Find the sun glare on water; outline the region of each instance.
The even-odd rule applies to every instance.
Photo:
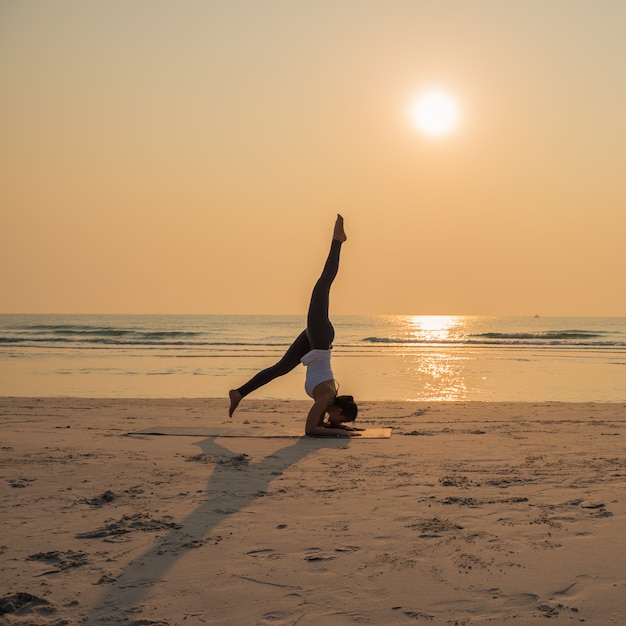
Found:
[[[409,113],[414,126],[425,135],[432,136],[443,136],[452,133],[457,127],[461,117],[459,107],[455,99],[446,92],[432,89],[421,93],[411,102]]]
[[[414,337],[426,341],[444,341],[450,338],[451,333],[455,326],[458,326],[460,322],[458,317],[454,316],[432,315],[434,316],[413,316],[407,319],[408,325]]]

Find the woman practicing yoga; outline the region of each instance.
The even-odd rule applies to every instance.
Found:
[[[229,392],[230,400],[229,416],[232,416],[242,398],[274,379],[291,371],[301,362],[307,368],[305,387],[306,392],[314,401],[306,419],[305,434],[317,436],[358,436],[357,429],[344,425],[345,422],[353,422],[357,416],[358,409],[351,396],[337,396],[337,383],[335,382],[330,364],[331,349],[334,336],[334,329],[329,319],[329,296],[332,283],[337,274],[342,243],[346,241],[342,215],[337,215],[331,248],[322,273],[313,290],[307,317],[307,327],[296,339],[279,362],[257,374],[244,385]]]

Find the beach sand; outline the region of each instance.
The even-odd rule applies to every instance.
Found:
[[[1,398],[0,493],[0,624],[256,625],[431,624],[543,624],[548,617],[557,623],[624,624],[626,607],[626,404],[498,403],[364,403],[359,420],[364,425],[394,427],[391,439],[314,438],[243,438],[128,435],[129,431],[160,425],[274,425],[278,432],[285,425],[304,424],[308,403],[245,399],[231,421],[225,399],[141,400]]]

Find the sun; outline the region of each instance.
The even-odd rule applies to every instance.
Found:
[[[455,99],[444,91],[432,89],[418,95],[411,104],[409,112],[412,121],[416,128],[426,135],[431,136],[443,136],[449,134],[455,130],[460,120],[460,109]]]

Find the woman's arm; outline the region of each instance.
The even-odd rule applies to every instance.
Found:
[[[317,386],[314,391],[315,401],[308,414],[305,427],[305,434],[309,436],[340,436],[344,437],[355,436],[350,431],[342,428],[327,427],[323,425],[324,419],[328,408],[334,400],[335,396],[335,388],[331,380]]]
[[[312,407],[306,419],[306,425],[303,431],[310,437],[358,437],[359,434],[344,428],[333,428],[326,426],[322,426],[328,403],[316,400]]]
[[[318,384],[313,391],[314,399],[314,403],[308,414],[305,427],[305,434],[309,436],[340,436],[344,437],[357,436],[359,435],[344,428],[329,427],[322,424],[328,408],[334,401],[336,394],[335,382],[332,380]]]
[[[316,399],[308,414],[305,427],[305,434],[309,436],[335,436],[338,434],[345,434],[339,432],[339,429],[334,429],[328,428],[322,425],[325,416],[326,410],[332,398],[328,394],[324,393]]]

